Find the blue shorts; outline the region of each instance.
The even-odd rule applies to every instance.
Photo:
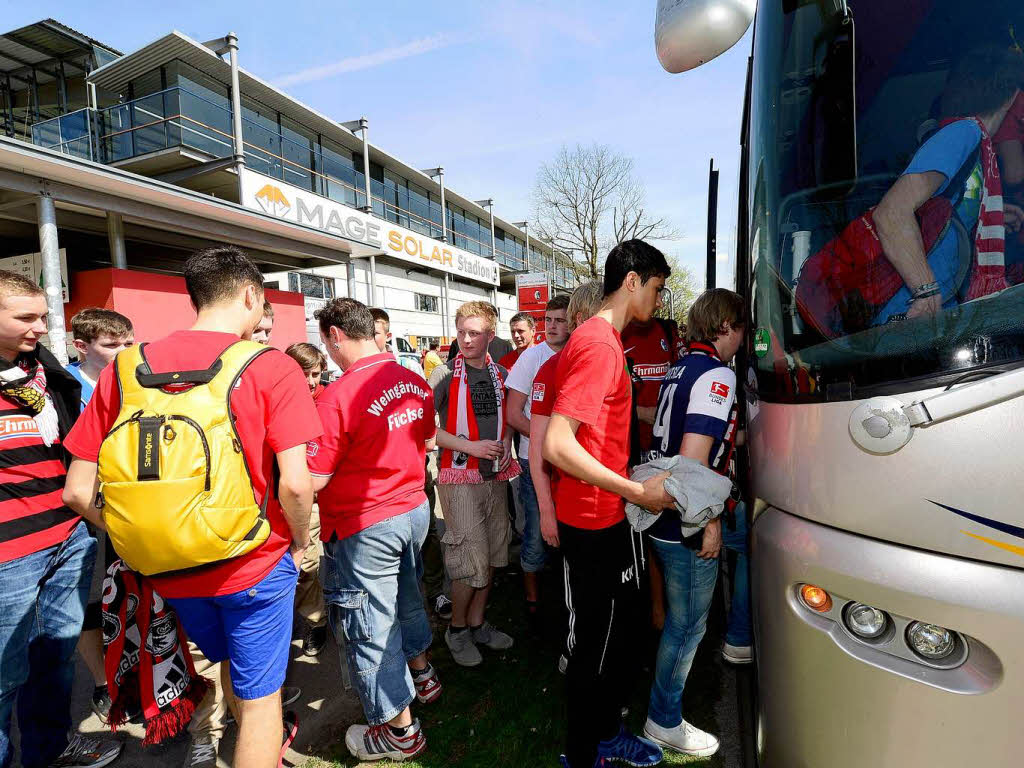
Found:
[[[252,700],[268,696],[282,687],[286,674],[292,631],[294,594],[299,573],[290,554],[286,553],[274,569],[252,588],[229,595],[216,597],[169,599],[168,603],[175,609],[189,639],[197,645],[207,659],[214,663],[229,660],[231,677],[234,693],[239,699]]]

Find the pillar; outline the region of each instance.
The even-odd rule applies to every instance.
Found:
[[[126,251],[124,239],[124,224],[121,214],[111,212],[107,212],[107,226],[108,240],[111,257],[111,264],[116,269],[127,269],[126,256]]]
[[[42,277],[48,311],[47,324],[51,351],[62,365],[67,365],[68,361],[62,286],[55,205],[51,196],[44,194],[37,199],[37,211],[40,251],[42,263]]]

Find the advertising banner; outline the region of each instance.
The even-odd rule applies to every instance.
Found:
[[[500,280],[499,268],[495,261],[469,252],[367,214],[340,203],[247,169],[242,169],[242,205],[278,218],[362,243],[385,255],[418,265],[449,273],[456,277],[497,286]]]

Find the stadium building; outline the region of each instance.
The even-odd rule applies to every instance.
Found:
[[[492,200],[474,200],[447,186],[443,168],[410,166],[370,142],[371,123],[353,103],[353,120],[341,123],[301,103],[239,66],[239,44],[234,35],[201,43],[175,31],[127,55],[50,19],[0,35],[0,267],[31,273],[47,287],[51,310],[50,344],[59,352],[66,321],[82,305],[108,306],[131,316],[141,340],[156,338],[191,321],[192,314],[179,273],[184,258],[198,248],[227,242],[244,248],[261,264],[276,311],[275,346],[317,337],[311,313],[333,296],[352,296],[390,312],[393,331],[421,348],[431,341],[448,342],[454,333],[454,311],[464,300],[488,299],[500,308],[502,336],[517,306],[514,287],[516,274],[545,273],[553,289],[571,289],[575,283],[570,258],[530,236],[527,222],[512,223],[496,216]]]

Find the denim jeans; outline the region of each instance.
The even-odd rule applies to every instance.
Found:
[[[430,519],[429,505],[424,503],[408,512],[386,519],[350,536],[325,543],[321,572],[329,622],[336,637],[345,641],[343,664],[347,662],[369,724],[374,725],[390,721],[400,714],[413,700],[415,691],[407,662],[426,651],[432,643],[432,632],[424,607],[420,584],[422,573],[421,548],[426,537]]]
[[[49,765],[66,747],[71,726],[70,703],[74,671],[73,656],[80,634],[89,592],[96,552],[96,541],[88,532],[84,523],[79,523],[62,544],[0,564],[0,768],[8,768],[13,758],[10,736],[11,719],[16,699],[21,737],[21,763],[27,768]]]
[[[724,521],[722,527],[723,546],[736,553],[736,563],[733,581],[733,590],[725,639],[728,644],[739,647],[744,647],[752,644],[750,600],[747,509],[744,502],[739,502],[735,510],[736,525],[735,530],[730,530]]]
[[[660,560],[665,584],[666,618],[657,654],[648,712],[649,719],[663,728],[674,728],[682,722],[682,695],[697,647],[706,630],[706,622],[714,592],[719,564],[717,559],[701,559],[683,544],[667,542],[651,538],[651,542]]]
[[[545,544],[542,537],[540,527],[539,504],[531,477],[529,463],[526,458],[520,458],[519,462],[522,470],[519,480],[519,496],[524,512],[524,521],[520,554],[521,568],[526,573],[537,573],[544,567],[546,557]]]

